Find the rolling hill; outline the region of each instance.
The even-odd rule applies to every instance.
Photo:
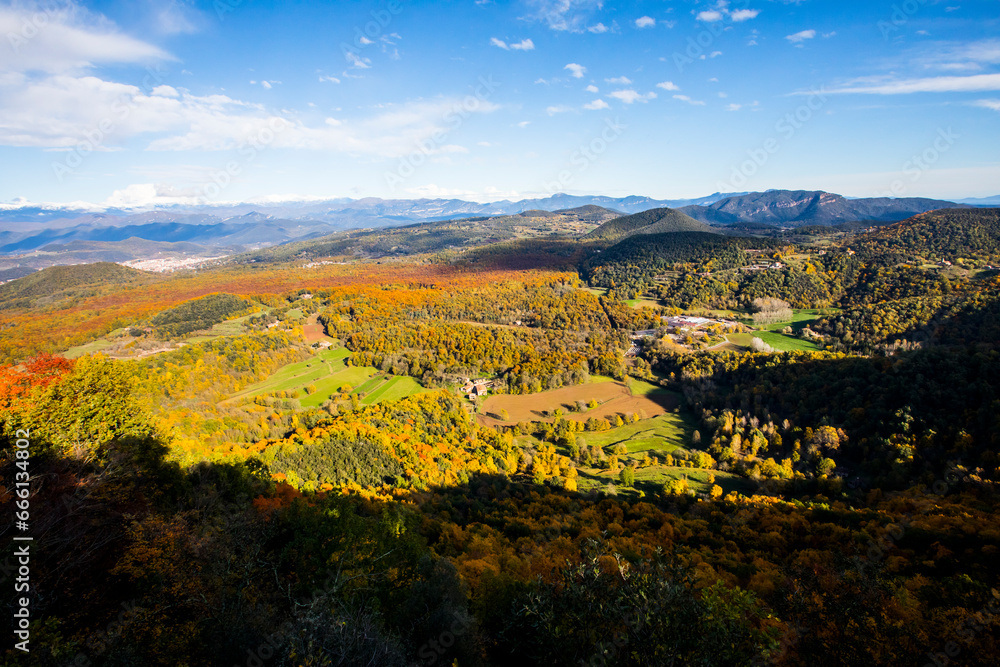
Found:
[[[508,216],[467,218],[335,233],[324,237],[244,253],[234,259],[239,263],[250,263],[284,261],[294,258],[306,259],[347,255],[372,257],[399,256],[454,250],[463,250],[493,243],[527,238],[548,237],[576,238],[586,234],[605,221],[620,217],[619,212],[592,205],[552,212],[532,210]]]
[[[956,261],[964,259],[979,263],[1000,264],[1000,208],[974,209],[957,209],[951,208],[924,213],[861,235],[851,244],[857,251],[880,255],[896,255],[901,259],[921,258],[932,261]]]
[[[584,238],[590,240],[601,240],[614,241],[638,234],[658,234],[678,232],[697,232],[720,233],[708,225],[694,219],[675,209],[667,208],[658,208],[639,213],[610,220],[588,234]]]
[[[113,263],[102,262],[98,263],[50,267],[0,285],[0,308],[21,307],[29,306],[33,300],[38,299],[51,301],[59,298],[74,296],[84,292],[90,294],[102,286],[133,283],[150,277],[147,273]]]

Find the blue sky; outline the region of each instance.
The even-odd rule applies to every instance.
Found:
[[[631,2],[524,0],[513,2],[268,2],[241,0],[155,2],[136,0],[82,3],[0,3],[0,201],[91,202],[124,205],[313,197],[457,197],[480,200],[542,196],[556,192],[677,198],[767,188],[823,189],[853,196],[923,196],[955,198],[1000,194],[1000,2],[959,0]]]

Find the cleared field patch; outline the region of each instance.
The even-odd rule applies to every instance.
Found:
[[[566,418],[584,422],[591,418],[612,418],[617,415],[624,415],[642,411],[651,418],[671,411],[679,405],[678,396],[670,392],[654,391],[640,386],[640,393],[634,395],[626,384],[616,381],[609,381],[563,387],[555,390],[527,395],[493,395],[485,400],[482,413],[478,418],[480,423],[486,425],[509,424],[524,421],[552,421],[554,409],[562,409]],[[582,413],[569,411],[580,401],[587,402],[595,400],[599,405]],[[502,414],[502,409],[507,412],[509,419],[501,420],[494,416]]]
[[[344,360],[350,352],[343,348],[324,350],[307,360],[286,365],[281,368],[265,380],[249,386],[228,398],[226,402],[241,398],[250,397],[277,391],[284,391],[303,390],[307,385],[324,381],[333,375],[341,373],[345,368]]]
[[[756,331],[751,333],[728,334],[727,341],[749,350],[752,338],[757,337],[777,351],[816,351],[821,348],[813,342],[771,331]]]
[[[413,378],[406,376],[393,376],[387,381],[375,390],[363,398],[361,402],[364,404],[371,404],[395,401],[413,395],[429,391],[423,387]]]
[[[641,489],[647,496],[661,493],[666,482],[678,479],[687,479],[689,488],[698,493],[708,493],[713,485],[719,485],[725,494],[734,491],[748,493],[752,491],[753,485],[747,480],[732,474],[715,470],[711,470],[658,465],[635,470],[635,487],[630,489],[621,485],[616,471],[581,468],[577,480],[579,492],[600,491],[606,488],[609,482],[614,483],[619,496],[637,496]],[[714,482],[709,480],[714,476]]]
[[[649,308],[659,308],[661,305],[658,300],[643,298],[627,300],[624,302],[633,308],[651,307]]]
[[[371,367],[344,367],[338,372],[311,383],[316,386],[316,392],[301,398],[302,408],[318,407],[327,400],[341,387],[345,385],[356,386],[360,385],[378,373],[378,369]]]
[[[69,359],[73,359],[105,350],[113,345],[111,341],[101,338],[86,344],[73,347],[68,350],[62,355]]]
[[[326,335],[323,325],[318,322],[318,314],[313,314],[308,319],[307,323],[303,325],[303,333],[306,343],[311,344],[317,342],[328,342],[332,343],[336,340]]]
[[[610,452],[610,448],[620,444],[626,445],[629,454],[642,454],[646,452],[664,454],[687,448],[694,428],[692,419],[686,413],[666,413],[655,417],[605,431],[578,433],[578,439],[582,439],[588,446],[598,446]]]

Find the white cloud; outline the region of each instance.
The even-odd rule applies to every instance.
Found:
[[[726,108],[727,111],[737,111],[741,109],[743,105],[735,103],[730,103]]]
[[[505,50],[521,50],[526,51],[535,49],[532,39],[524,39],[520,42],[509,44],[497,38],[493,37],[490,41],[492,45],[496,46]]]
[[[685,102],[692,105],[699,106],[705,106],[705,101],[694,100],[686,95],[679,94],[673,96],[674,99]]]
[[[812,29],[808,29],[786,36],[785,39],[794,44],[797,44],[809,39],[813,39],[816,35],[816,31]]]
[[[520,128],[524,128],[530,125],[531,121],[521,121],[516,124],[516,126]]]
[[[589,103],[583,105],[584,108],[590,110],[597,110],[606,109],[610,107],[603,99],[597,99]]]
[[[152,89],[151,94],[166,97],[176,98],[180,96],[179,92],[174,87],[167,85],[160,85]]]
[[[633,82],[625,76],[619,76],[621,77],[607,78],[604,81],[610,84],[621,85],[629,85]]]
[[[645,28],[654,27],[656,24],[656,20],[649,16],[643,16],[635,20],[635,26],[640,29]]]
[[[890,81],[875,83],[865,82],[859,85],[848,85],[830,90],[824,88],[824,92],[844,94],[852,93],[859,94],[878,94],[885,95],[919,93],[948,92],[976,92],[1000,90],[1000,74],[983,74],[964,77],[956,76],[931,77],[914,79]],[[805,90],[795,94],[806,95],[814,94]]]
[[[596,34],[601,34],[609,31],[609,28],[602,23],[597,23],[597,24],[587,27],[587,31]]]
[[[734,10],[730,14],[730,18],[735,22],[741,22],[755,18],[760,14],[759,10],[748,9]]]
[[[626,104],[631,104],[635,102],[646,102],[657,97],[656,92],[650,92],[645,94],[641,94],[632,89],[627,89],[611,92],[609,96],[617,99]]]
[[[99,65],[138,63],[173,60],[172,56],[156,46],[121,33],[114,24],[101,16],[93,15],[72,3],[59,8],[42,11],[26,5],[0,6],[0,32],[6,42],[0,50],[0,72],[30,72],[63,73],[80,72]],[[35,30],[29,39],[25,34],[25,25]],[[36,14],[44,17],[45,24],[40,26]]]
[[[595,93],[599,92],[599,90],[595,85],[591,84],[585,88],[586,91],[591,93]]]
[[[145,140],[145,150],[162,151],[195,150],[199,151],[230,150],[258,137],[274,137],[270,144],[274,147],[341,152],[350,154],[396,157],[412,152],[419,143],[452,128],[451,119],[468,115],[468,107],[462,107],[462,98],[445,98],[389,106],[379,114],[352,119],[330,119],[318,125],[307,125],[289,113],[271,113],[261,106],[222,95],[196,95],[167,86],[158,86],[147,92],[136,86],[107,81],[92,76],[76,77],[62,75],[38,81],[21,80],[0,82],[0,145],[57,149],[75,147],[85,142],[94,150],[117,150],[128,142]],[[472,113],[488,113],[500,107],[483,100]]]
[[[527,4],[536,10],[529,18],[546,23],[550,29],[558,31],[581,32],[595,13],[602,8],[603,0],[527,0]]]
[[[374,44],[374,41],[370,39],[363,35],[361,36],[360,36],[359,40],[362,45],[369,45]]]
[[[705,22],[714,22],[722,20],[723,14],[719,11],[713,10],[700,11],[696,16],[696,19]]]
[[[268,81],[264,80],[265,81],[261,81],[261,86],[265,88],[266,89],[270,89],[272,88],[272,84]]]
[[[338,84],[342,82],[339,78],[332,76],[322,75],[318,77],[320,82],[328,82]]]
[[[546,108],[546,112],[549,116],[553,116],[557,114],[562,113],[568,112],[572,110],[570,107],[563,105],[554,105]]]
[[[201,198],[195,195],[178,193],[175,189],[161,184],[132,184],[123,189],[116,190],[104,201],[104,206],[114,208],[140,208],[159,205],[191,205],[202,203]]]
[[[664,82],[657,83],[656,87],[669,91],[675,91],[681,89],[677,85],[670,81],[662,81]]]
[[[995,111],[1000,112],[1000,99],[982,99],[984,100],[979,100],[972,103],[975,106],[990,109]]]
[[[565,65],[564,69],[569,70],[574,78],[582,78],[587,70],[587,68],[579,64],[575,63],[570,63]]]

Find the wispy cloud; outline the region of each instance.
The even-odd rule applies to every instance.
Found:
[[[806,40],[813,39],[816,35],[816,31],[812,29],[807,29],[786,36],[785,39],[794,44],[800,44]]]
[[[1000,90],[1000,74],[983,74],[970,76],[945,76],[875,82],[861,82],[823,90],[827,93],[846,94],[872,94],[887,95],[921,93],[976,92]],[[808,91],[795,93],[802,95],[814,94]]]
[[[609,93],[609,96],[619,100],[626,104],[632,104],[636,102],[646,102],[657,97],[656,92],[651,92],[644,94],[639,93],[632,89],[625,89]]]
[[[974,107],[975,106],[984,108],[999,112],[1000,112],[1000,99],[984,99],[982,100],[978,100],[972,103]]]
[[[534,49],[534,44],[532,40],[527,38],[515,43],[508,43],[495,37],[490,40],[491,44],[505,50],[519,50],[526,51]]]
[[[703,101],[695,100],[686,95],[679,94],[672,97],[675,99],[692,105],[699,106],[704,106],[705,102]]]
[[[546,108],[546,112],[549,116],[553,116],[557,114],[562,113],[568,112],[572,110],[572,108],[564,105],[554,105]]]
[[[566,65],[565,64],[564,69],[570,71],[572,76],[575,78],[583,78],[583,77],[587,70],[587,68],[579,64],[575,63],[570,63]]]
[[[4,44],[0,51],[0,72],[28,72],[65,73],[86,71],[96,66],[174,60],[173,56],[156,46],[121,33],[115,25],[106,19],[90,15],[87,11],[71,3],[59,9],[51,9],[44,13],[46,23],[43,29],[37,29],[30,39],[23,38],[22,33],[25,25],[35,27],[35,8],[26,5],[0,6],[0,34],[5,35]]]
[[[628,77],[624,76],[608,78],[604,81],[610,84],[621,85],[630,85],[632,82]]]
[[[597,99],[589,103],[583,105],[584,108],[590,110],[597,110],[606,109],[610,107],[603,99]]]

